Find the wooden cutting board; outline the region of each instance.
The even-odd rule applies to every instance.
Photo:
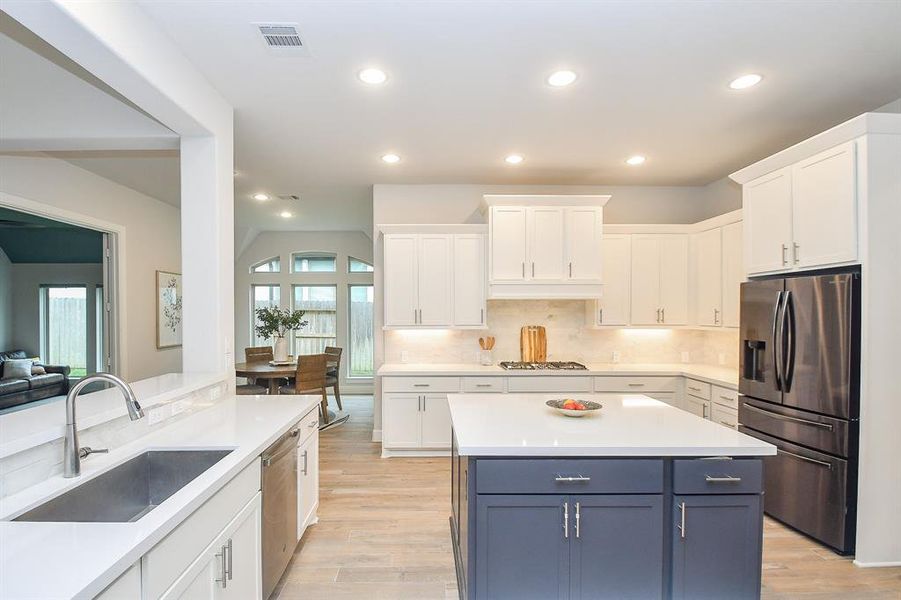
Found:
[[[526,362],[547,362],[547,340],[545,327],[541,326],[522,326],[521,331],[520,345],[521,353],[521,361]]]

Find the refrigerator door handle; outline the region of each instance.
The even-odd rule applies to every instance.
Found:
[[[795,314],[794,313],[792,291],[786,291],[783,299],[782,320],[783,339],[785,342],[785,349],[783,359],[782,375],[783,381],[783,392],[790,393],[793,376],[795,352],[794,325]]]
[[[781,331],[778,326],[780,310],[782,304],[783,292],[779,290],[774,308],[772,320],[772,349],[773,365],[775,376],[775,381],[777,390],[782,391],[781,377],[779,367],[780,359],[778,350],[780,346]]]

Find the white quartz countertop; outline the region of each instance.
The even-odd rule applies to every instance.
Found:
[[[672,364],[652,364],[590,363],[586,364],[587,370],[506,370],[497,365],[485,366],[476,364],[456,363],[429,364],[423,363],[386,363],[378,369],[378,376],[563,376],[685,376],[732,389],[738,389],[738,369],[690,363]]]
[[[230,398],[105,455],[93,455],[82,462],[82,475],[74,480],[58,476],[2,500],[0,507],[2,518],[9,518],[98,475],[148,449],[175,448],[230,448],[232,452],[135,523],[36,523],[0,521],[0,598],[7,600],[75,598],[91,598],[101,591],[258,456],[273,442],[308,412],[315,409],[321,399],[314,396],[243,396]]]
[[[577,394],[570,397],[595,401],[603,404],[603,409],[579,418],[566,417],[546,406],[545,400],[560,398],[559,394],[512,394],[448,394],[452,422],[460,455],[483,456],[569,457],[704,456],[762,456],[776,454],[775,446],[642,395],[600,394]]]

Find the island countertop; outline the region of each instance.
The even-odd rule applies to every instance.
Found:
[[[580,418],[565,417],[545,405],[546,399],[560,399],[560,394],[449,394],[448,398],[458,455],[465,456],[555,457],[647,457],[764,456],[777,454],[775,446],[642,395],[604,394],[574,394],[573,398],[600,402],[604,408]]]

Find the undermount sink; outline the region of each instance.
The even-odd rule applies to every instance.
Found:
[[[214,450],[155,450],[147,451],[51,500],[13,519],[15,521],[40,522],[98,522],[123,523],[136,521],[145,515],[230,453],[231,449]]]

